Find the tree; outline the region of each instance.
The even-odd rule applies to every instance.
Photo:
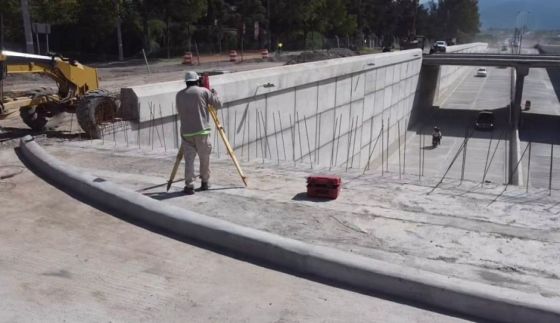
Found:
[[[436,10],[436,15],[442,26],[439,30],[439,36],[444,39],[460,38],[458,40],[463,42],[467,41],[477,33],[479,32],[480,21],[478,9],[478,0],[440,0]]]

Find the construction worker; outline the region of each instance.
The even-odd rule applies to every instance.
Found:
[[[199,158],[201,185],[199,190],[204,191],[209,189],[210,168],[209,166],[212,147],[210,139],[210,133],[211,131],[208,105],[212,105],[217,109],[221,107],[221,103],[214,90],[211,91],[201,86],[199,82],[200,77],[195,71],[189,71],[185,75],[186,88],[178,92],[176,96],[176,105],[181,124],[181,133],[184,145],[185,171],[185,185],[184,190],[185,194],[190,195],[194,194],[194,161],[197,154]]]

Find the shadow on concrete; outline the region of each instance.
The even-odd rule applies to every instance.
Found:
[[[333,199],[323,198],[309,197],[307,194],[307,192],[302,192],[297,194],[291,199],[294,201],[301,201],[320,202],[328,202],[333,201]]]
[[[495,126],[494,130],[488,131],[481,131],[474,128],[480,110],[446,109],[441,109],[437,107],[432,107],[419,119],[420,123],[408,130],[415,130],[417,134],[427,135],[431,136],[432,131],[434,126],[438,126],[441,130],[444,141],[446,137],[452,137],[463,138],[468,134],[473,138],[490,138],[493,131],[495,136],[508,128],[508,121],[509,107],[504,107],[488,110],[493,112],[495,117]],[[424,147],[425,150],[432,145]]]
[[[29,170],[49,184],[75,199],[110,215],[154,233],[200,248],[241,261],[272,270],[292,275],[304,279],[366,295],[434,312],[453,317],[460,318],[467,320],[483,322],[478,318],[451,311],[442,307],[429,306],[385,293],[379,292],[373,292],[368,290],[357,288],[341,283],[294,270],[289,268],[278,266],[262,260],[253,258],[241,253],[235,252],[223,247],[214,245],[210,243],[184,237],[177,234],[150,224],[137,220],[115,209],[109,207],[101,203],[94,202],[86,196],[81,195],[73,191],[72,187],[62,185],[53,180],[50,174],[44,173],[39,170],[33,168],[20,152],[19,148],[15,148],[15,153],[21,161]]]
[[[188,196],[182,191],[175,191],[171,192],[162,192],[144,193],[142,194],[153,199],[161,201],[174,198]]]
[[[161,201],[178,197],[188,197],[182,190],[180,191],[174,191],[170,192],[164,191],[160,192],[142,193],[144,195],[151,198]],[[242,189],[244,187],[237,186],[235,187],[226,187],[214,188],[210,188],[206,191],[201,191],[200,188],[194,189],[201,194],[205,194],[202,192],[208,192],[226,190],[238,189]],[[136,192],[143,192],[151,188],[145,188],[147,189],[142,189]],[[158,187],[167,185],[167,183],[155,186]]]
[[[144,188],[137,190],[136,192],[140,193],[143,192],[157,188],[164,187],[168,184],[166,181],[165,183],[159,184]],[[172,182],[172,184],[177,183],[185,180],[183,179],[177,179]]]
[[[550,144],[560,144],[560,115],[551,115],[528,113],[522,113],[521,115],[520,140],[528,142],[532,142]]]
[[[86,133],[70,133],[66,131],[47,130],[43,131],[36,131],[31,129],[23,128],[2,127],[0,129],[5,132],[0,133],[0,142],[12,140],[24,137],[24,136],[29,135],[35,136],[44,135],[48,138],[71,139],[79,139],[88,140]]]
[[[560,101],[560,69],[558,68],[546,68],[547,72],[551,81],[554,91],[559,101]]]

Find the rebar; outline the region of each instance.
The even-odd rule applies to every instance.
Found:
[[[399,169],[399,179],[402,179],[401,170],[401,141],[400,124],[400,119],[397,124],[398,136],[398,151]]]
[[[277,164],[279,164],[279,154],[278,139],[278,135],[276,125],[276,120],[275,115],[276,114],[272,113],[273,119],[273,126],[275,142],[277,157]]]
[[[289,118],[290,126],[291,132],[290,130],[292,145],[292,152],[294,167],[295,165],[295,128],[293,123],[291,114],[289,114]]]
[[[315,138],[314,145],[315,143],[314,156],[314,160],[316,164],[317,162],[318,157],[318,153],[320,146],[320,132],[321,126],[319,108],[319,81],[317,82],[316,91],[316,109],[315,114],[316,118],[315,133]]]
[[[342,113],[340,116],[340,120],[338,132],[337,143],[336,147],[335,162],[334,166],[336,167],[338,164],[339,147],[341,134],[342,118]]]
[[[419,181],[421,181],[422,171],[422,134],[423,128],[420,128],[419,135],[419,170],[418,174],[419,178]]]
[[[389,172],[389,164],[390,140],[390,130],[391,126],[390,119],[391,121],[390,116],[389,116],[387,124],[387,135],[386,154],[386,160],[385,158],[386,166],[386,171]]]
[[[329,169],[330,170],[332,169],[334,158],[335,143],[336,137],[336,130],[338,123],[338,117],[335,117],[335,120],[333,128],[333,135],[332,142],[331,155]]]
[[[550,164],[549,173],[549,196],[551,195],[552,187],[552,179],[553,175],[552,170],[553,172],[553,166],[554,144],[551,144]]]
[[[313,169],[313,164],[311,156],[311,151],[309,137],[307,123],[307,119],[305,115],[304,116],[304,124],[306,133],[308,149],[308,155],[310,163],[310,164],[311,169]]]
[[[354,127],[355,127],[354,132],[354,137],[352,147],[351,163],[350,168],[353,168],[354,159],[355,153],[355,149],[356,139],[358,128],[359,116],[356,116],[356,121]]]
[[[347,150],[346,167],[345,171],[346,170],[347,172],[349,167],[350,153],[352,138],[352,133],[354,125],[354,120],[352,117],[351,125],[349,125],[349,129],[347,133],[348,139]]]
[[[262,121],[262,125],[264,130],[265,142],[265,156],[266,158],[266,153],[268,150],[268,158],[272,158],[269,141],[268,138],[268,131],[266,123],[262,112],[260,115]]]
[[[124,122],[125,134],[124,132],[127,149],[129,146],[129,141],[128,132],[129,126],[128,122],[124,121],[121,122]]]
[[[287,159],[286,150],[285,146],[284,133],[282,121],[280,113],[280,111],[276,111],[278,112],[279,119],[279,123],[281,135],[283,147],[283,153],[285,162]]]
[[[250,161],[250,111],[247,111],[247,117],[245,123],[247,126],[247,161]]]
[[[163,118],[161,106],[160,104],[159,107],[160,121],[161,125],[162,133],[164,149],[165,153],[167,151],[166,146],[165,133],[163,121]]]
[[[501,136],[500,136],[497,143],[493,153],[488,164],[485,169],[482,181],[482,183],[484,183],[488,172],[491,166],[494,159],[495,155],[496,154],[501,141]],[[505,130],[503,135],[504,143],[504,145],[506,140],[507,134],[507,130]],[[507,146],[506,144],[505,146]]]
[[[241,156],[245,155],[244,154],[245,146],[245,127],[247,127],[248,129],[247,122],[248,124],[247,120],[249,119],[244,120],[246,121],[242,121],[243,123],[243,127],[241,129],[242,133],[242,137],[241,150],[242,148]]]
[[[365,174],[366,170],[368,170],[370,169],[371,157],[372,157],[376,147],[383,132],[383,129],[381,129],[378,135],[372,150],[368,158],[368,162],[366,166],[364,168],[363,174]],[[381,150],[382,154],[383,154],[383,149],[382,152]]]
[[[460,183],[462,183],[464,179],[465,170],[466,166],[466,155],[468,146],[468,142],[467,138],[468,134],[468,128],[466,128],[465,131],[465,143],[463,151],[462,161],[461,170],[461,176]]]
[[[298,134],[299,143],[300,151],[300,159],[303,163],[303,149],[301,139],[301,128],[300,123],[299,114],[296,110],[296,119]]]
[[[113,137],[114,145],[116,148],[117,144],[116,136],[115,121],[114,123],[115,119],[111,120],[111,125]]]
[[[491,147],[493,139],[493,133],[492,131],[488,147],[488,149],[485,164],[484,169],[483,178],[481,182],[481,184],[484,184],[484,181],[486,173],[486,169],[488,165],[489,156],[490,156]]]
[[[385,128],[385,123],[384,119],[382,119],[381,130],[382,133],[381,138],[381,168],[382,176],[384,176],[385,170],[385,155],[384,157],[385,151],[385,146],[384,148],[385,142],[385,132],[384,134]]]
[[[316,129],[318,126],[317,134],[318,134],[315,141],[315,155],[314,157],[315,163],[318,163],[318,159],[320,158],[321,140],[321,135],[322,123],[320,122],[321,116],[321,114],[317,114],[316,117]]]
[[[265,155],[266,152],[265,149],[263,142],[262,137],[261,127],[259,119],[259,110],[256,110],[256,129],[257,135],[256,133],[256,138],[262,138],[260,139],[260,143],[261,153],[262,163],[264,163]],[[256,153],[256,158],[258,157],[258,153]]]
[[[403,168],[402,173],[405,174],[406,174],[406,160],[407,142],[407,136],[408,124],[408,120],[405,124],[404,140],[404,144],[403,161]]]
[[[138,148],[140,151],[141,147],[141,122],[140,119],[138,122],[137,137]]]
[[[237,111],[234,111],[234,119],[233,136],[233,148],[235,151],[236,147],[236,136],[237,130],[236,132],[237,126]]]
[[[530,173],[531,157],[532,148],[532,144],[533,143],[529,142],[528,163],[527,168],[527,172],[526,189],[527,194],[529,190]]]

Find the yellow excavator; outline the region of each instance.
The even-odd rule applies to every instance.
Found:
[[[57,55],[45,56],[2,50],[0,54],[0,117],[11,113],[19,108],[20,116],[24,123],[32,129],[39,131],[44,129],[49,119],[63,112],[76,113],[78,124],[90,138],[100,138],[103,123],[112,121],[117,116],[119,104],[118,95],[99,89],[99,80],[96,69],[85,66],[74,60]],[[15,74],[29,74],[35,73],[47,76],[56,82],[58,89],[56,94],[46,93],[39,91],[29,96],[19,100],[11,100],[4,98],[2,84],[6,75]]]

